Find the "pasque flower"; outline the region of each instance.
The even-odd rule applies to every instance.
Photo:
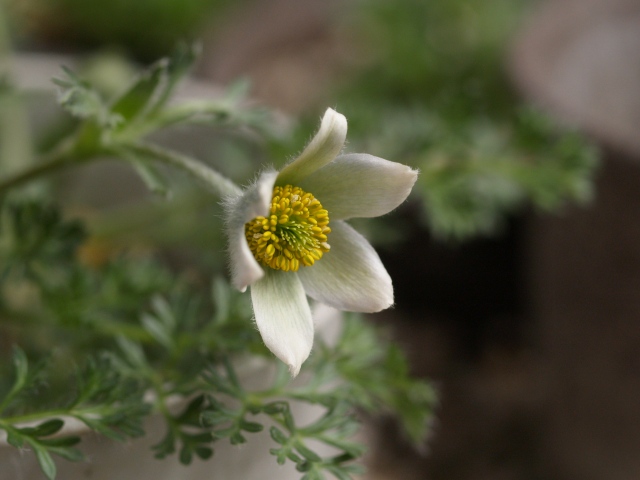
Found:
[[[307,296],[341,310],[363,312],[377,312],[393,305],[393,287],[390,277],[369,242],[344,221],[351,218],[380,216],[394,209],[407,198],[417,178],[417,172],[404,165],[365,154],[340,154],[346,138],[347,126],[346,117],[329,108],[323,117],[319,131],[300,155],[278,172],[271,170],[264,171],[255,182],[241,193],[226,199],[225,210],[233,286],[244,292],[250,285],[256,324],[267,347],[290,368],[291,374],[296,376],[312,348],[314,332],[312,317]]]

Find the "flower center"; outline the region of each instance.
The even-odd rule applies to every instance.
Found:
[[[245,235],[251,251],[258,262],[277,270],[290,271],[297,271],[300,266],[311,266],[330,250],[330,246],[327,242],[327,235],[331,232],[328,213],[317,199],[311,194],[291,185],[274,187],[273,194],[268,217],[259,216],[245,224]]]

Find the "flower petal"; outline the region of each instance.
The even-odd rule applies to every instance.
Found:
[[[310,308],[302,285],[296,273],[279,271],[268,269],[264,277],[251,286],[251,294],[257,327],[266,346],[281,360],[288,365],[292,376],[296,376],[302,364],[309,355],[313,344],[314,328]]]
[[[393,288],[391,279],[376,252],[366,239],[345,222],[337,221],[331,223],[332,232],[329,236],[331,250],[312,266],[300,268],[298,275],[308,295],[325,304],[342,310],[372,313],[385,309],[393,304]]]
[[[268,212],[275,180],[278,172],[272,171],[266,171],[261,174],[257,181],[240,195],[227,198],[224,202],[226,227],[228,240],[231,272],[231,283],[242,292],[246,291],[247,286],[252,284],[264,276],[263,270],[255,259],[246,241],[245,234],[245,224],[257,216],[265,216]]]
[[[339,157],[299,183],[300,187],[316,196],[328,212],[331,220],[380,216],[389,212],[397,207],[406,199],[417,179],[418,172],[405,165],[366,154],[346,154]]]
[[[325,112],[319,130],[311,141],[303,151],[297,158],[282,169],[278,177],[277,184],[280,185],[291,184],[296,185],[304,178],[335,159],[342,149],[346,139],[347,129],[347,120],[343,115],[330,108]]]

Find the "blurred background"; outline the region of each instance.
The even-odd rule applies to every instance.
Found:
[[[16,56],[68,54],[84,61],[85,74],[113,90],[138,67],[167,54],[178,41],[201,41],[202,53],[193,77],[203,86],[249,85],[249,98],[296,120],[260,146],[227,139],[199,155],[225,159],[220,168],[242,183],[266,160],[283,162],[304,144],[327,105],[345,114],[350,122],[348,151],[363,151],[421,168],[420,180],[410,200],[394,216],[358,225],[373,239],[396,285],[396,309],[371,319],[385,326],[408,352],[415,374],[434,380],[441,396],[429,442],[416,450],[391,419],[367,419],[371,447],[367,480],[640,479],[640,134],[640,0],[348,0],[136,0],[5,0],[8,26]],[[169,255],[183,260],[202,253],[198,248],[214,243],[218,224],[188,235],[213,213],[190,196],[179,220],[144,226],[145,241],[168,248]],[[140,243],[129,223],[122,227],[122,211],[94,223],[94,233],[108,243]]]

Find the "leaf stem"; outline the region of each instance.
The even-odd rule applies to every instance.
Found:
[[[79,156],[72,151],[73,143],[65,143],[33,165],[19,172],[4,178],[0,179],[0,197],[12,188],[18,187],[30,181],[61,169],[84,158]]]
[[[175,168],[181,169],[204,184],[208,189],[218,196],[223,197],[239,194],[241,190],[236,184],[205,164],[186,155],[150,144],[141,142],[127,145],[124,147],[134,154],[152,160],[159,161]]]
[[[54,409],[0,418],[0,429],[4,430],[18,424],[26,424],[43,420],[48,420],[57,417],[71,417],[82,421],[83,416],[97,415],[101,416],[109,413],[109,409],[101,405],[91,406],[81,408],[71,408],[67,409],[63,408]]]

